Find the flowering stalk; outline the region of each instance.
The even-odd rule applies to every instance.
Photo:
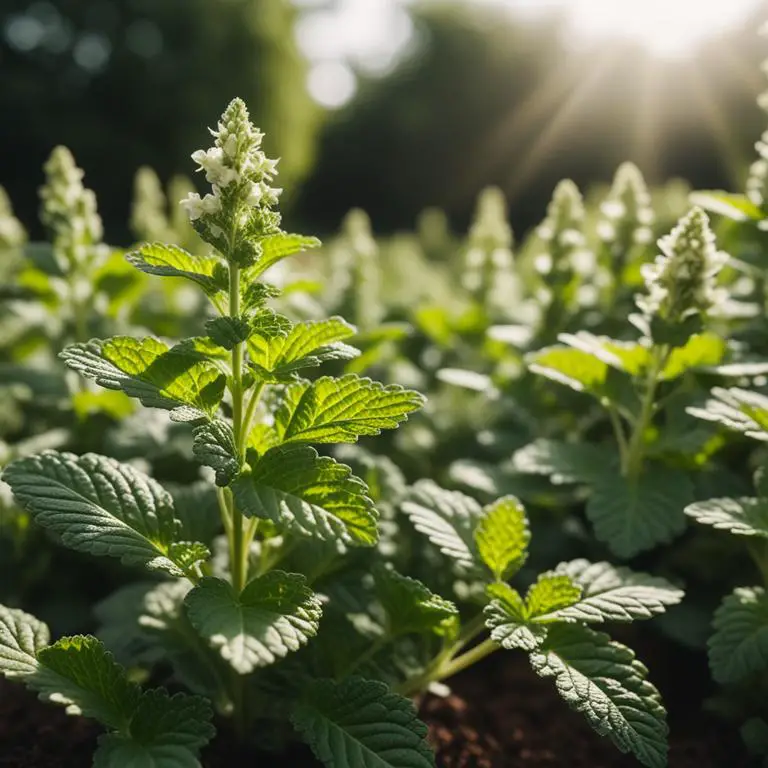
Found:
[[[27,238],[27,234],[21,222],[14,216],[11,202],[4,188],[0,185],[0,251],[8,250],[16,248],[24,244]]]

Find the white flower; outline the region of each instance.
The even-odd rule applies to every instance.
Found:
[[[190,193],[187,197],[180,201],[180,205],[185,209],[191,221],[195,221],[205,215],[209,215],[217,213],[221,210],[221,201],[216,195],[207,194],[201,199],[199,194],[195,193]]]
[[[216,146],[207,150],[198,150],[192,154],[192,158],[206,173],[206,180],[210,183],[222,188],[227,186],[231,182],[239,180],[239,175],[236,170],[226,165],[224,151]]]
[[[259,205],[264,195],[264,191],[261,184],[257,183],[252,183],[246,200],[247,205],[255,207]]]

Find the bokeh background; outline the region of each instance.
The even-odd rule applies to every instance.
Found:
[[[110,242],[126,244],[133,178],[140,164],[154,167],[162,179],[192,171],[190,152],[209,143],[206,131],[232,96],[243,96],[266,136],[269,153],[280,157],[288,228],[325,234],[336,230],[343,215],[354,205],[367,209],[379,234],[413,227],[419,212],[430,205],[444,208],[457,229],[467,226],[477,193],[490,183],[500,186],[509,197],[512,225],[521,234],[540,220],[557,179],[571,176],[582,188],[608,182],[620,161],[634,160],[652,185],[683,176],[694,187],[741,189],[765,120],[755,100],[767,85],[759,65],[768,53],[768,41],[757,34],[768,13],[768,3],[757,0],[650,0],[632,4],[617,0],[292,0],[1,0],[0,15],[0,183],[9,191],[17,214],[37,236],[37,189],[42,180],[42,163],[55,144],[69,145],[86,174],[86,183],[96,191]]]

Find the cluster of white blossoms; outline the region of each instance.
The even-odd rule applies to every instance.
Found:
[[[96,197],[92,190],[84,188],[82,181],[84,173],[76,164],[71,152],[65,147],[59,145],[53,151],[44,166],[47,182],[40,188],[41,208],[41,221],[51,232],[55,255],[68,266],[86,263],[94,253],[93,247],[100,243],[103,236],[103,225],[97,210]]]
[[[278,160],[269,159],[260,147],[264,135],[251,124],[244,102],[236,98],[228,106],[218,124],[217,130],[210,130],[215,139],[214,146],[206,150],[201,149],[194,152],[192,158],[212,186],[212,192],[201,197],[198,193],[191,193],[180,202],[198,232],[205,238],[206,230],[216,239],[231,229],[232,224],[239,228],[247,227],[256,209],[264,210],[276,205],[282,190],[270,185],[276,175]]]
[[[600,207],[601,217],[597,229],[598,236],[616,255],[624,255],[635,245],[643,245],[651,242],[653,235],[651,227],[654,221],[650,194],[640,171],[633,163],[625,162],[617,170],[609,194]]]
[[[746,195],[753,204],[764,210],[768,210],[768,130],[755,145],[759,157],[750,167],[746,188]]]
[[[12,206],[9,198],[4,188],[0,185],[0,250],[8,249],[20,246],[26,241],[27,234],[21,222],[14,216]]]
[[[656,316],[670,323],[678,322],[693,314],[704,314],[727,298],[727,293],[716,285],[717,276],[728,259],[728,255],[717,248],[707,215],[699,208],[694,208],[682,218],[670,233],[657,242],[662,252],[652,263],[644,264],[641,271],[648,293],[637,298],[637,305],[648,317]]]

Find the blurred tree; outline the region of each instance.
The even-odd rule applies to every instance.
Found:
[[[445,208],[456,227],[466,228],[477,193],[489,184],[500,187],[509,199],[513,226],[521,234],[540,220],[557,181],[567,176],[585,189],[595,182],[608,182],[622,161],[635,161],[652,184],[683,175],[699,187],[733,186],[753,154],[751,146],[762,130],[764,119],[754,101],[763,84],[759,69],[766,43],[757,36],[758,24],[753,18],[740,29],[703,46],[692,60],[659,60],[638,45],[603,40],[589,49],[575,49],[565,37],[565,20],[553,14],[536,20],[515,18],[508,9],[455,0],[447,3],[423,2],[412,7],[417,33],[411,54],[386,79],[362,78],[357,98],[324,125],[318,164],[297,202],[298,212],[314,230],[335,229],[346,210],[356,205],[369,211],[376,230],[411,228],[420,210],[429,205]]]
[[[0,156],[0,176],[25,223],[33,224],[37,207],[36,190],[42,178],[41,164],[55,143],[69,146],[86,172],[88,185],[97,191],[108,234],[114,240],[128,238],[127,225],[133,174],[140,165],[151,165],[163,178],[191,170],[190,152],[207,144],[205,126],[214,124],[226,103],[236,95],[246,100],[255,122],[268,134],[264,145],[271,156],[281,156],[281,181],[290,190],[307,170],[312,159],[318,112],[305,91],[305,66],[293,41],[294,10],[289,0],[56,0],[52,3],[23,0],[1,0],[0,15],[0,144],[6,149]]]

